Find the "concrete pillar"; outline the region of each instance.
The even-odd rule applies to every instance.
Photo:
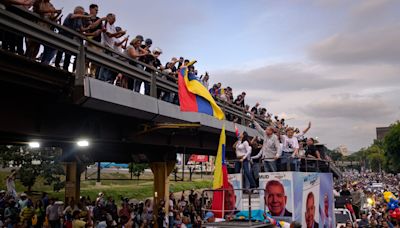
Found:
[[[68,204],[72,198],[73,199],[74,199],[76,203],[78,199],[79,201],[80,195],[80,180],[81,172],[80,165],[79,163],[75,161],[76,162],[68,162],[64,163],[65,171],[66,175],[65,194],[65,203]]]
[[[101,163],[99,162],[97,162],[97,174],[96,187],[101,186]]]
[[[165,201],[165,207],[166,213],[168,216],[169,202],[169,176],[170,174],[173,170],[175,166],[176,161],[170,161],[166,162],[153,162],[149,163],[151,169],[154,175],[154,191],[153,195],[154,199],[153,206],[153,213],[158,216],[158,212],[160,201],[163,200]],[[156,223],[156,228],[159,226]]]

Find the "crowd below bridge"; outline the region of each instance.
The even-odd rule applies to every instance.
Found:
[[[89,227],[100,228],[113,227],[136,228],[153,228],[157,223],[158,227],[171,228],[201,227],[205,220],[211,219],[202,215],[202,207],[211,208],[211,200],[206,194],[202,194],[194,190],[178,193],[170,193],[168,211],[164,200],[160,200],[158,205],[159,211],[154,211],[153,199],[149,198],[143,201],[122,197],[115,199],[111,196],[107,196],[107,193],[100,192],[96,198],[92,199],[88,196],[82,196],[79,200],[71,199],[67,202],[51,197],[45,192],[41,196],[29,195],[23,192],[19,194],[15,191],[15,183],[16,171],[13,171],[7,178],[6,182],[7,186],[7,190],[0,190],[0,227],[14,228],[18,227],[29,228],[35,227],[36,228],[80,228]]]

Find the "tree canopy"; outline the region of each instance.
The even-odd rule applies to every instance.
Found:
[[[56,148],[44,148],[32,149],[27,147],[13,146],[0,146],[0,163],[3,168],[8,167],[15,167],[18,171],[17,176],[29,192],[39,176],[44,179],[44,184],[49,185],[53,185],[54,190],[57,191],[64,187],[64,183],[61,178],[64,173],[63,168],[58,158],[60,157],[61,151]]]

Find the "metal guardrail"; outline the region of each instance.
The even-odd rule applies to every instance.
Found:
[[[248,204],[249,218],[248,225],[251,226],[253,222],[252,223],[251,217],[252,219],[252,208],[251,203],[252,195],[253,195],[257,194],[252,192],[255,191],[265,191],[265,189],[255,189],[257,188],[251,189],[240,188],[230,189],[221,188],[219,189],[207,189],[202,191],[201,199],[202,199],[201,205],[201,209],[202,217],[204,217],[205,212],[209,211],[213,212],[218,212],[216,211],[217,210],[209,209],[205,208],[204,205],[206,205],[204,201],[205,197],[204,198],[205,193],[210,192],[214,193],[215,192],[223,192],[223,197],[221,198],[225,199],[225,192],[228,191],[247,191],[248,197]],[[225,207],[223,203],[222,209],[221,211],[217,211],[221,212],[223,217],[225,216],[225,212],[233,214],[232,212],[238,211],[235,209],[229,210],[225,210]]]
[[[6,32],[14,33],[24,37],[32,39],[42,44],[70,54],[76,57],[75,86],[83,86],[83,80],[86,75],[86,63],[91,62],[115,72],[120,73],[127,77],[134,79],[138,79],[150,84],[150,96],[157,98],[157,90],[178,94],[178,89],[176,79],[154,68],[154,67],[129,57],[112,49],[104,47],[102,44],[88,39],[85,36],[54,22],[41,17],[34,13],[19,7],[11,7],[13,12],[6,10],[0,3],[0,29]],[[244,108],[216,99],[217,104],[222,108],[226,115],[231,115],[241,120],[238,124],[248,126],[251,122],[251,118],[248,113]],[[264,127],[268,126],[268,122],[256,115],[255,119]],[[54,30],[62,31],[75,38],[75,40],[55,32]],[[52,29],[37,25],[38,21],[47,23]],[[102,49],[100,51],[88,46],[87,44]],[[147,72],[139,65],[151,70],[152,73]],[[131,66],[128,61],[136,64]],[[106,54],[105,52],[113,54]]]

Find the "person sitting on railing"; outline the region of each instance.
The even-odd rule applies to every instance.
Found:
[[[233,95],[232,88],[228,86],[227,88],[226,86],[225,93],[226,98],[227,96],[227,101],[225,101],[229,104],[232,104],[233,100]]]
[[[274,134],[274,129],[270,126],[268,127],[264,130],[256,120],[255,122],[254,114],[253,116],[252,114],[251,119],[256,128],[259,133],[263,135],[263,142],[262,147],[260,151],[256,156],[252,157],[252,159],[256,159],[261,157],[264,165],[264,171],[267,172],[276,172],[277,170],[277,161],[280,157],[282,152],[278,137]]]
[[[230,97],[229,93],[226,88],[221,89],[222,92],[220,96],[219,95],[219,99],[225,102],[228,102],[229,97]]]
[[[255,107],[254,105],[251,109],[251,113],[253,113],[255,115],[259,115],[259,111],[258,108],[260,104],[258,103],[260,102],[256,102]]]
[[[218,88],[217,84],[214,84],[212,88],[209,89],[210,94],[215,98],[216,98],[216,95]]]
[[[83,7],[79,6],[75,7],[75,8],[73,13],[68,14],[63,23],[63,27],[64,26],[73,30],[79,33],[82,33],[86,31],[91,27],[89,26],[84,28],[84,24],[83,20],[88,20],[92,17],[89,15],[84,15],[85,12]],[[63,53],[64,53],[64,57],[63,69],[67,71],[69,67],[71,58],[71,54],[59,50],[56,57],[55,61],[55,65],[58,69],[59,68]],[[61,30],[60,33],[61,34],[72,39],[78,40],[80,39],[67,31]],[[51,60],[50,55],[48,58],[44,56],[44,60],[43,58],[41,62],[49,64]],[[75,69],[76,62],[74,60],[74,65],[73,69]]]
[[[280,168],[283,170],[287,170],[284,167],[286,164],[289,168],[292,163],[294,166],[295,171],[299,171],[300,170],[299,157],[299,146],[298,141],[296,137],[294,137],[294,129],[289,127],[286,131],[286,135],[282,134],[280,137],[282,142],[282,154],[281,165],[284,166]]]
[[[205,73],[204,77],[203,74],[200,78],[201,82],[206,89],[208,89],[209,85],[209,76],[208,72],[205,72]]]
[[[236,99],[235,99],[233,103],[237,106],[242,107],[244,107],[244,103],[241,101],[243,101],[243,98],[241,94],[239,95],[238,95]],[[243,103],[243,106],[241,106],[242,104]]]
[[[246,94],[247,93],[243,92],[239,95],[238,95],[234,102],[234,104],[235,104],[240,107],[244,107],[243,108],[245,107],[245,103],[244,101]]]

